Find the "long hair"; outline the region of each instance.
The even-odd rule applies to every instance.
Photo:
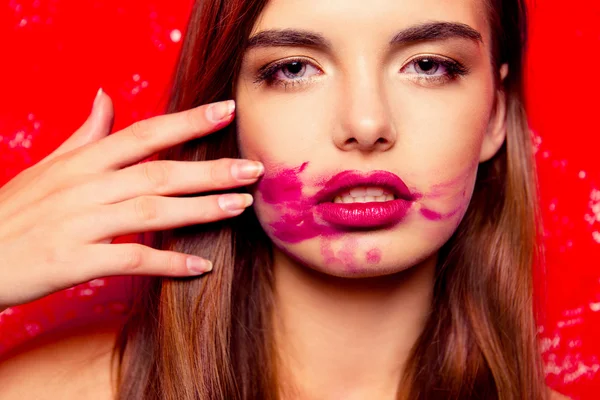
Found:
[[[440,251],[431,315],[408,361],[403,381],[399,383],[401,397],[409,399],[496,399],[503,400],[544,399],[546,393],[538,350],[532,299],[532,270],[536,247],[536,189],[531,144],[523,102],[522,69],[526,27],[525,7],[521,0],[485,0],[493,39],[491,59],[496,70],[503,63],[509,63],[509,75],[503,82],[497,79],[497,87],[504,92],[507,104],[507,138],[505,144],[493,158],[480,166],[473,196],[466,214],[454,235]],[[115,346],[118,400],[160,400],[225,399],[230,400],[277,399],[279,392],[271,325],[273,278],[271,274],[272,247],[251,209],[240,216],[226,221],[156,233],[148,243],[157,248],[199,255],[213,261],[214,269],[210,274],[196,278],[141,278],[134,306]],[[193,8],[173,84],[168,112],[176,112],[211,102],[231,98],[248,35],[268,0],[197,0]],[[159,153],[158,159],[197,161],[239,156],[234,125],[209,136],[183,144]]]

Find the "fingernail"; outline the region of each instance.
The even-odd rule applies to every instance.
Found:
[[[102,88],[99,88],[99,89],[93,102],[92,112],[94,111],[98,104],[103,92]]]
[[[262,163],[253,161],[241,161],[233,164],[231,168],[231,172],[233,177],[239,180],[246,180],[255,179],[262,175],[264,171],[264,167]]]
[[[232,100],[228,100],[226,101],[220,102],[212,104],[207,108],[206,113],[207,119],[214,123],[217,123],[230,116],[234,112],[235,108],[235,102]]]
[[[193,274],[200,273],[204,273],[212,270],[212,263],[209,261],[199,257],[195,256],[189,256],[186,261],[187,267]]]
[[[237,193],[233,194],[227,194],[221,195],[218,199],[218,203],[221,209],[228,212],[238,212],[243,210],[248,207],[253,203],[253,197],[249,194],[243,193]]]

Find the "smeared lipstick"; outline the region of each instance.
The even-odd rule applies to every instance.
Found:
[[[413,202],[415,198],[406,185],[397,175],[386,171],[374,171],[367,174],[363,174],[357,171],[345,171],[334,176],[325,183],[325,187],[315,196],[318,203],[315,208],[316,213],[327,223],[339,227],[361,229],[383,227],[397,223],[403,219]],[[337,203],[332,200],[346,191],[359,187],[375,187],[384,189],[394,195],[395,200],[346,203]]]

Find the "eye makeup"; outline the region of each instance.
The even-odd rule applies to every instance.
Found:
[[[408,79],[424,85],[441,85],[456,80],[458,77],[468,75],[469,69],[460,62],[450,58],[431,54],[416,55],[408,61],[400,68],[399,73]],[[309,84],[323,74],[322,69],[316,66],[314,62],[302,57],[295,57],[281,60],[261,66],[255,74],[254,83],[259,85],[264,83],[269,87],[280,86],[285,88],[292,87],[301,86]],[[318,72],[307,78],[303,76],[310,67]],[[278,77],[281,71],[285,77]],[[297,77],[292,76],[302,74]]]
[[[413,57],[399,70],[410,79],[414,80],[418,83],[435,84],[443,84],[457,79],[458,77],[468,75],[469,69],[461,63],[450,58],[436,55],[424,55],[426,54]],[[408,73],[411,66],[415,72]],[[441,69],[445,72],[435,75]]]

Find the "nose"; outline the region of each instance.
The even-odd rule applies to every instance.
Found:
[[[386,151],[392,148],[396,141],[396,134],[386,98],[381,82],[377,79],[373,73],[368,74],[364,71],[353,82],[346,81],[344,85],[345,89],[342,96],[342,106],[340,122],[333,138],[335,145],[343,151],[352,151],[357,150],[363,152]]]

